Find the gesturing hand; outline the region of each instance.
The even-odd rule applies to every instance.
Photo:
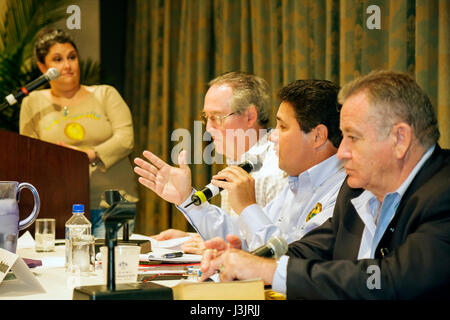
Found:
[[[143,155],[149,162],[146,161],[140,158],[135,158],[134,162],[138,167],[134,168],[135,173],[140,175],[138,181],[143,185],[154,191],[158,195],[165,200],[178,205],[184,202],[190,194],[192,190],[190,169],[186,163],[186,150],[183,150],[179,155],[178,160],[180,167],[178,168],[169,165],[152,153],[144,150]]]

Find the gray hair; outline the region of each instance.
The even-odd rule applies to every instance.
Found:
[[[428,97],[411,76],[405,73],[389,71],[374,71],[366,75],[356,79],[343,86],[338,95],[338,100],[341,104],[352,95],[363,92],[366,93],[373,114],[378,126],[379,138],[382,135],[387,135],[394,124],[400,121],[404,122],[412,127],[415,135],[423,146],[427,148],[437,142],[440,136],[437,119],[434,109]]]
[[[232,89],[231,108],[233,112],[241,114],[249,107],[252,105],[257,109],[257,120],[260,125],[265,128],[269,122],[271,97],[270,92],[270,87],[266,81],[260,77],[249,73],[238,71],[233,72],[229,72],[219,76],[212,80],[208,83],[209,87],[216,85],[229,85]]]

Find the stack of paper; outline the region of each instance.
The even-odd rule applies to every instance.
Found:
[[[168,249],[164,249],[162,248],[156,249],[147,254],[140,254],[140,261],[158,261],[162,263],[200,263],[201,261],[202,255],[190,254],[184,254],[179,257],[169,258],[165,258],[164,255],[168,253],[173,253],[179,251]]]

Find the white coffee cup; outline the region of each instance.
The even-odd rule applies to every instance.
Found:
[[[133,283],[137,282],[138,271],[139,263],[139,259],[141,250],[140,246],[132,245],[121,245],[115,247],[115,283]],[[105,245],[100,248],[102,266],[104,277],[105,285],[107,282],[108,258],[108,249]]]

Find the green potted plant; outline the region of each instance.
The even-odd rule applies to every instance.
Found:
[[[41,75],[39,70],[33,60],[33,47],[37,33],[44,27],[49,26],[67,17],[66,8],[74,1],[64,0],[6,0],[3,16],[0,16],[0,99],[3,100],[7,95]],[[18,132],[18,127],[20,108],[20,104],[0,110],[0,128],[11,131]],[[81,81],[86,84],[93,84],[98,82],[100,77],[100,65],[89,60],[80,60],[81,76]]]

